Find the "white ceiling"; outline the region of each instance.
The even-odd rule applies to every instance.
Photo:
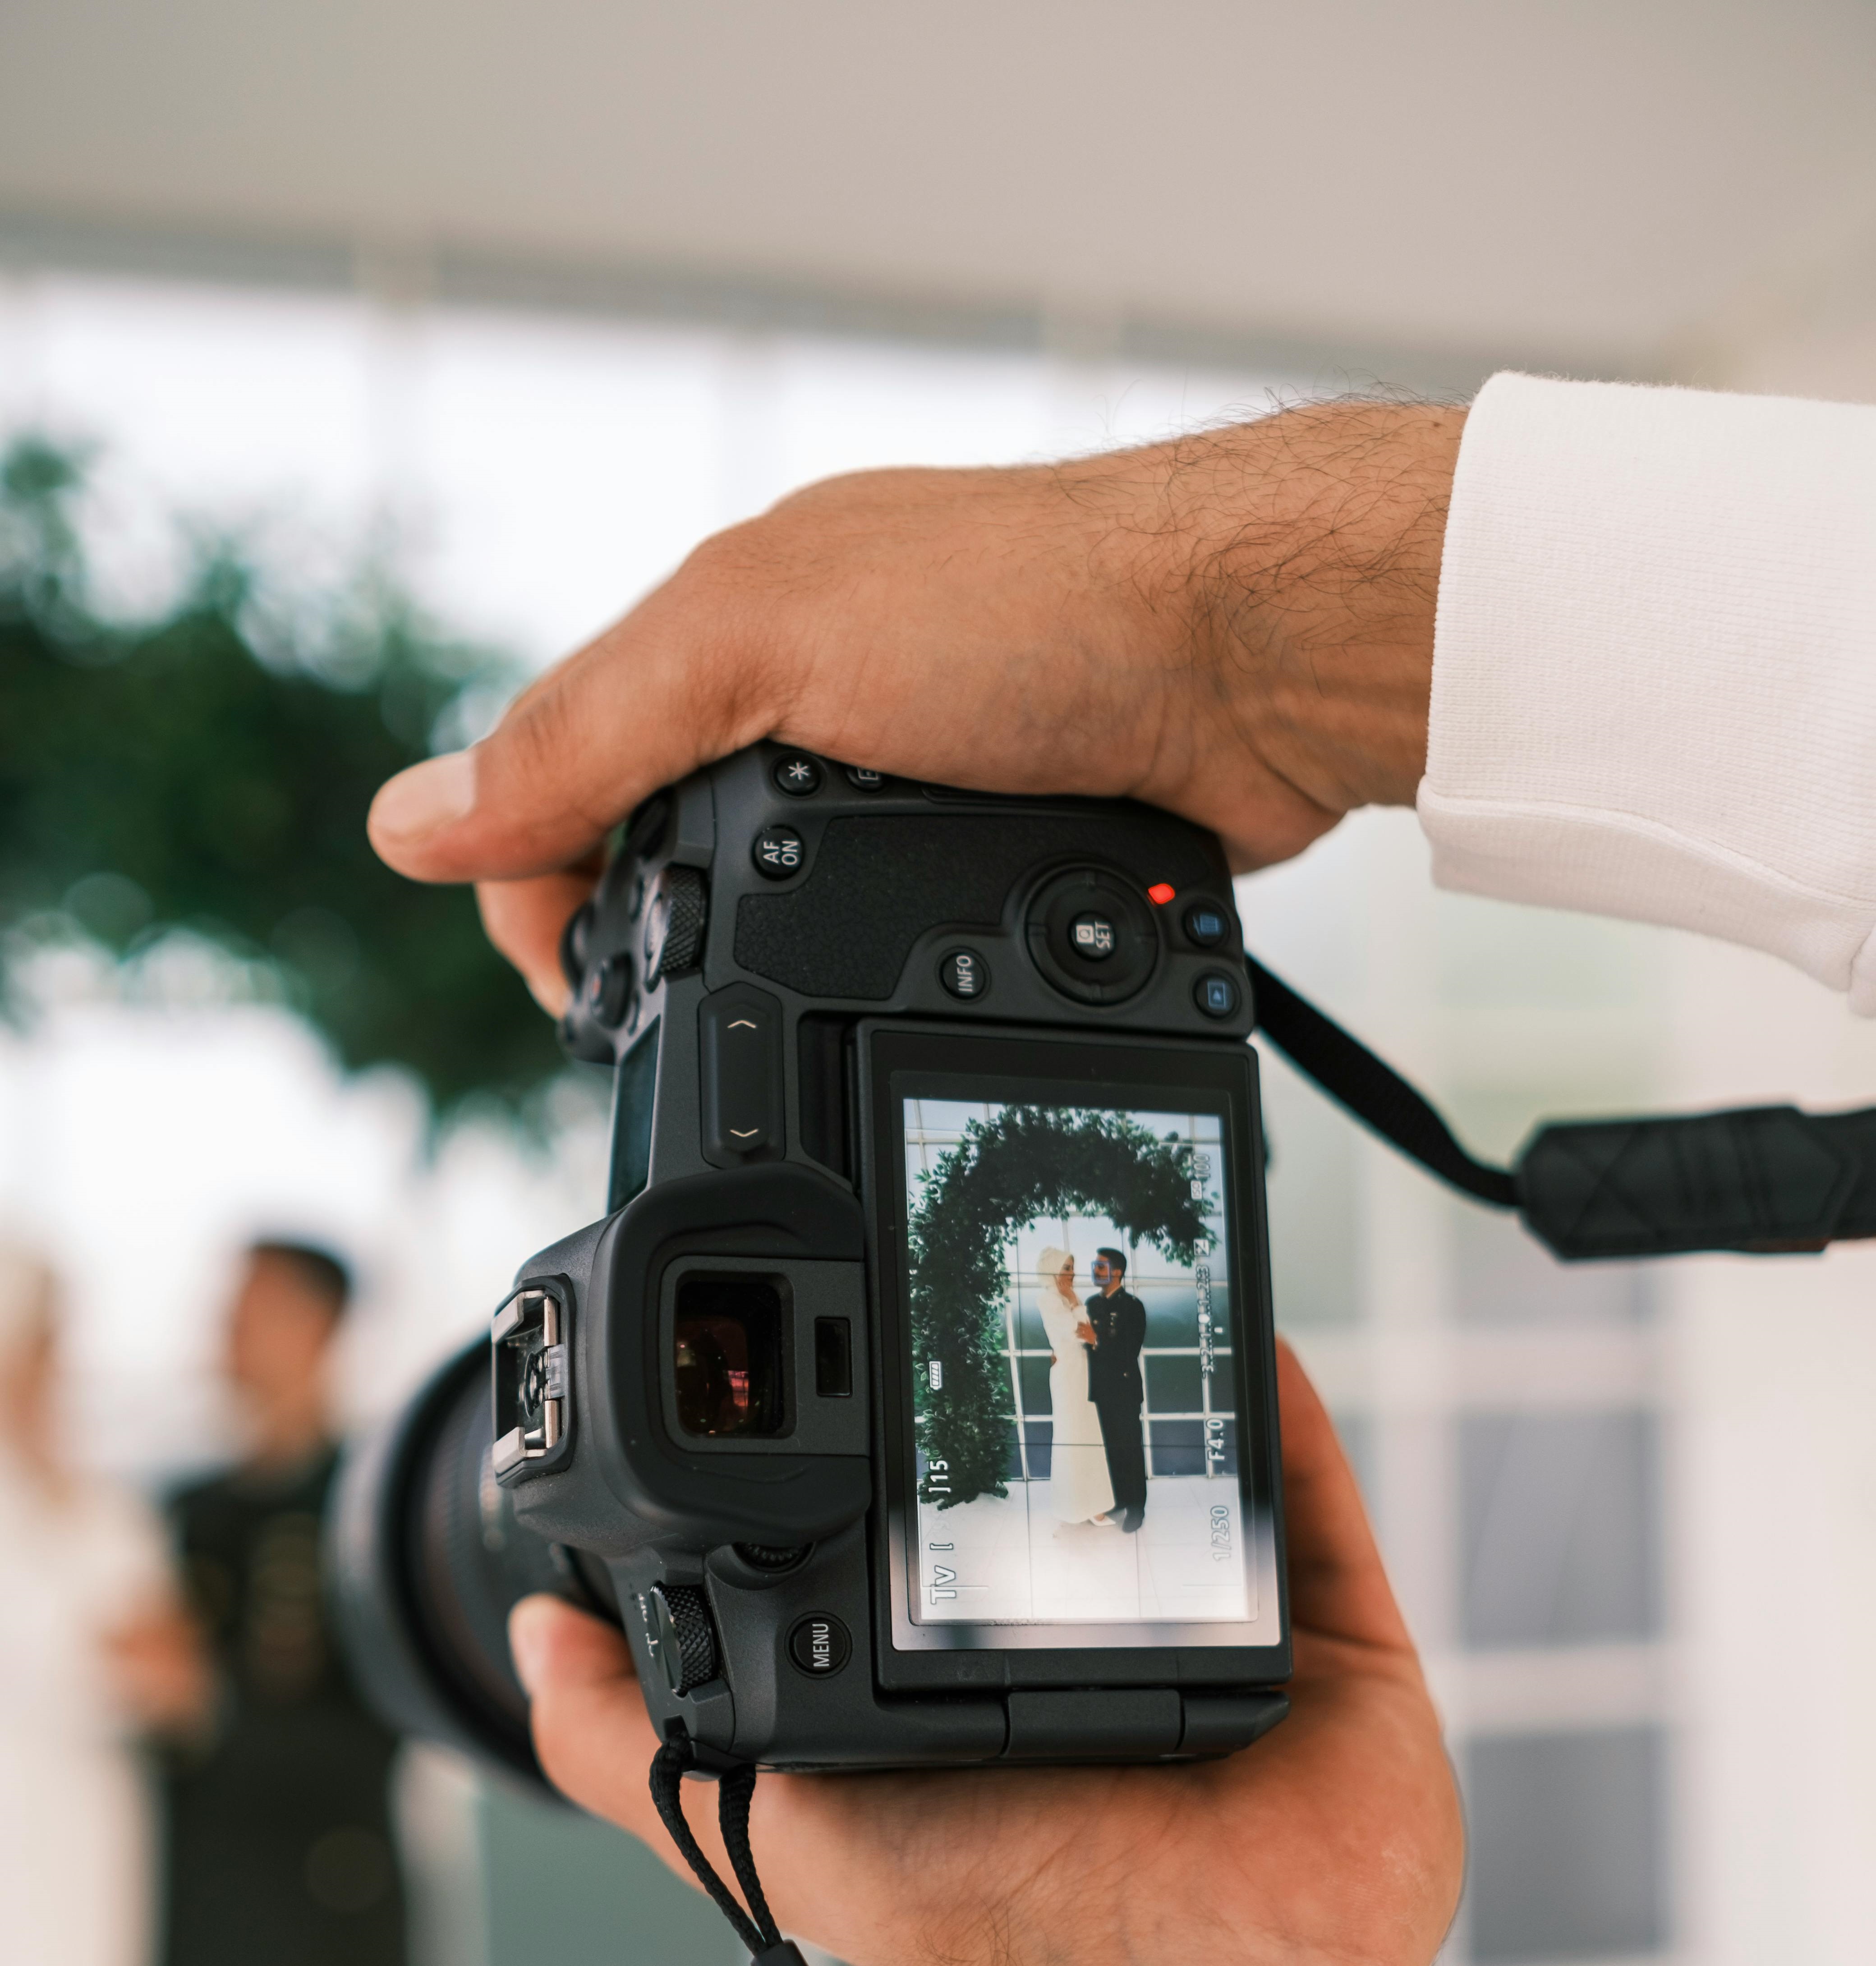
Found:
[[[1083,337],[1156,331],[1475,363],[1518,359],[1611,372],[1876,390],[1876,14],[1868,0],[1574,0],[1574,4],[1239,0],[950,0],[940,9],[868,0],[730,0],[680,5],[580,0],[326,0],[319,6],[218,0],[16,0],[0,11],[0,204],[18,220],[230,238],[333,246],[421,266],[426,255],[831,291],[902,308],[1040,317]]]

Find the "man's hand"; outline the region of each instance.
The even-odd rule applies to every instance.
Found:
[[[1357,804],[1410,801],[1423,764],[1439,559],[1462,411],[1352,402],[1317,406],[1158,446],[1041,468],[875,472],[822,482],[709,541],[622,621],[527,690],[482,743],[407,771],[381,791],[370,820],[372,840],[389,864],[424,881],[478,881],[488,930],[551,1010],[565,1001],[555,950],[563,922],[591,887],[593,856],[608,829],[657,787],[765,736],[898,775],[991,790],[1136,796],[1214,829],[1239,868],[1292,856]]]
[[[1351,1471],[1317,1397],[1286,1346],[1278,1357],[1295,1659],[1292,1716],[1262,1743],[1221,1761],[1189,1765],[763,1777],[756,1788],[751,1837],[765,1887],[781,1925],[862,1966],[1213,1960],[1312,1966],[1423,1966],[1437,1951],[1459,1897],[1464,1841],[1455,1790],[1417,1659],[1386,1581]],[[547,1773],[574,1800],[640,1835],[687,1877],[653,1810],[646,1777],[657,1745],[618,1632],[549,1597],[517,1605],[510,1629],[517,1666],[532,1696],[534,1739]],[[731,1874],[704,1791],[695,1790],[688,1813],[720,1874]]]
[[[157,1603],[105,1633],[102,1641],[108,1672],[118,1697],[133,1719],[154,1733],[181,1736],[198,1733],[208,1726],[214,1713],[214,1691],[213,1668],[199,1630],[192,1620],[176,1603]]]

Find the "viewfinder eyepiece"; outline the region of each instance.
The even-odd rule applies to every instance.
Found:
[[[785,1300],[782,1290],[772,1279],[745,1275],[688,1276],[678,1284],[673,1331],[673,1366],[679,1420],[687,1433],[708,1437],[774,1437],[786,1432],[784,1355]]]

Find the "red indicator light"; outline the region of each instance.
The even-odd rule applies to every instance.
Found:
[[[1175,898],[1175,889],[1170,885],[1162,881],[1149,887],[1146,891],[1149,899],[1157,905],[1163,906],[1170,902]]]

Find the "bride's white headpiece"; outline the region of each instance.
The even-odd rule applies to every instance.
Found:
[[[1062,1267],[1072,1261],[1072,1252],[1049,1245],[1040,1252],[1036,1264],[1036,1275],[1044,1291],[1055,1290]]]

